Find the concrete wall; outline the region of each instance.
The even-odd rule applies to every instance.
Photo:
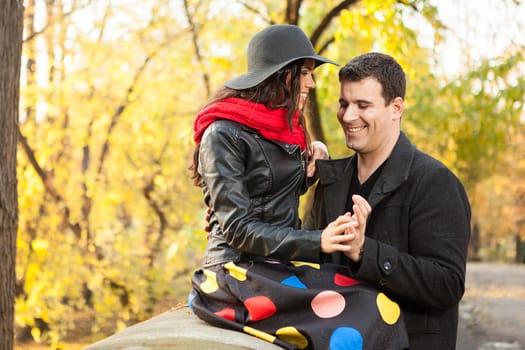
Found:
[[[84,350],[133,350],[154,349],[199,350],[246,350],[250,349],[267,350],[278,350],[282,348],[260,339],[240,332],[214,327],[200,320],[185,306],[163,313],[148,320],[137,324],[85,348]]]

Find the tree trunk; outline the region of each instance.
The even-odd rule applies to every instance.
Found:
[[[22,42],[23,9],[22,0],[3,0],[0,13],[0,54],[2,65],[0,65],[0,280],[2,284],[0,291],[0,350],[12,350],[14,346],[14,310],[15,276],[16,238],[18,226],[18,208],[16,166],[19,104],[20,69]]]
[[[479,252],[481,245],[481,240],[479,226],[474,218],[473,221],[470,240],[468,250],[468,257],[470,261],[480,261]]]
[[[518,232],[515,237],[516,237],[516,249],[515,262],[521,264],[525,264],[525,241],[521,239],[521,238]]]

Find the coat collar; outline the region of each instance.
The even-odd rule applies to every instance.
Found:
[[[344,212],[350,184],[355,168],[353,159],[356,155],[342,159],[318,161],[317,164],[320,185],[324,186],[324,193],[325,207],[331,221]],[[416,148],[402,131],[390,156],[386,161],[385,166],[375,184],[368,199],[369,203],[373,208],[386,196],[398,188],[408,178],[416,150]]]

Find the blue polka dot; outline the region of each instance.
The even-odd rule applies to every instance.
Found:
[[[307,287],[302,283],[298,277],[294,275],[294,276],[289,277],[281,281],[281,284],[297,288],[303,289],[307,289]]]
[[[356,329],[347,327],[340,327],[335,329],[330,338],[330,350],[362,350],[363,346],[363,339],[360,333]]]

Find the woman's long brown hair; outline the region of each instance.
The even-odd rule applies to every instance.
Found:
[[[300,92],[300,77],[303,60],[297,60],[284,67],[256,86],[251,88],[240,90],[231,89],[224,86],[217,91],[207,102],[205,107],[210,105],[218,101],[231,97],[241,98],[250,101],[263,104],[269,109],[288,108],[287,117],[288,124],[291,130],[293,129],[292,118],[295,112],[299,112],[299,123],[302,127],[304,132],[307,150],[306,155],[306,160],[307,166],[310,159],[311,149],[311,140],[307,128],[306,122],[302,111],[297,110],[297,103]],[[200,144],[196,144],[193,153],[193,161],[189,168],[194,186],[202,186],[202,178],[198,172],[199,150]],[[290,86],[287,82],[289,77]]]

